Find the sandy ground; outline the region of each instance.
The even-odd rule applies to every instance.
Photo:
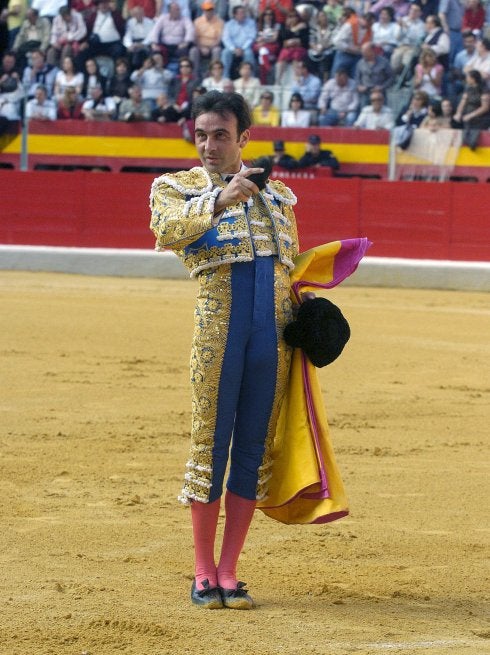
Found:
[[[489,342],[490,310],[488,294],[348,288],[335,289],[329,297],[340,305],[351,324],[353,336],[341,359],[320,373],[334,443],[350,499],[351,516],[326,526],[282,526],[258,512],[241,560],[240,577],[248,582],[258,606],[253,612],[202,611],[188,601],[192,572],[190,513],[176,502],[188,448],[189,405],[188,362],[195,283],[4,272],[0,274],[1,313],[0,560],[0,655],[62,654],[221,655],[428,653],[432,655],[489,653],[488,589],[488,427],[490,423]]]

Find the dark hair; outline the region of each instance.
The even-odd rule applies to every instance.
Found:
[[[394,20],[394,11],[393,7],[388,5],[389,6],[385,6],[380,9],[379,12],[380,13],[383,11],[387,12],[389,14],[391,22],[392,21]]]
[[[238,136],[242,134],[245,130],[249,129],[252,123],[252,119],[250,109],[248,104],[242,95],[234,92],[224,93],[217,91],[210,91],[195,99],[192,108],[192,117],[194,120],[199,116],[206,113],[215,113],[225,118],[231,115],[235,116],[237,120],[237,126]]]
[[[486,50],[490,50],[490,38],[486,37],[485,37],[481,39],[481,42]]]
[[[291,107],[291,104],[293,100],[297,100],[301,103],[300,104],[302,110],[304,107],[304,101],[302,96],[298,93],[293,93],[291,96],[289,103],[289,107]]]
[[[485,82],[484,82],[482,74],[478,70],[474,69],[467,71],[468,78],[469,76],[476,84],[481,93],[482,92],[483,92],[485,88]]]

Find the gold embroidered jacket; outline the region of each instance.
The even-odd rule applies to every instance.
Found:
[[[298,254],[298,244],[296,224],[292,207],[297,202],[294,193],[280,181],[270,181],[262,192],[245,203],[240,203],[227,207],[216,223],[214,212],[216,197],[225,185],[219,174],[209,174],[204,167],[196,167],[186,171],[162,175],[154,180],[150,194],[151,228],[155,235],[157,249],[171,248],[180,256],[193,277],[205,269],[241,261],[252,261],[255,256],[277,255],[280,262],[292,270],[294,257]]]

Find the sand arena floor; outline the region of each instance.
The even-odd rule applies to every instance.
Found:
[[[306,655],[379,654],[479,655],[490,652],[488,613],[488,433],[490,421],[489,333],[490,305],[486,294],[428,291],[339,288],[329,293],[351,322],[352,339],[341,358],[320,373],[334,444],[350,499],[351,517],[326,526],[282,526],[258,512],[241,560],[240,578],[247,581],[259,607],[252,612],[204,611],[190,605],[188,598],[192,575],[191,533],[188,510],[176,503],[188,450],[189,410],[188,362],[195,283],[6,272],[0,274],[2,376],[0,454],[0,564],[0,655],[62,654],[205,655]]]

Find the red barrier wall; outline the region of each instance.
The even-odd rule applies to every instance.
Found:
[[[368,253],[373,256],[484,261],[490,260],[490,225],[488,219],[490,188],[485,185],[461,185],[456,183],[394,182],[336,178],[300,179],[286,180],[300,200],[296,210],[302,250],[327,241],[365,235],[375,243]],[[132,248],[152,248],[155,242],[148,228],[149,218],[148,198],[153,175],[133,174],[70,172],[34,172],[0,171],[0,186],[3,190],[0,229],[0,242],[7,244]]]

